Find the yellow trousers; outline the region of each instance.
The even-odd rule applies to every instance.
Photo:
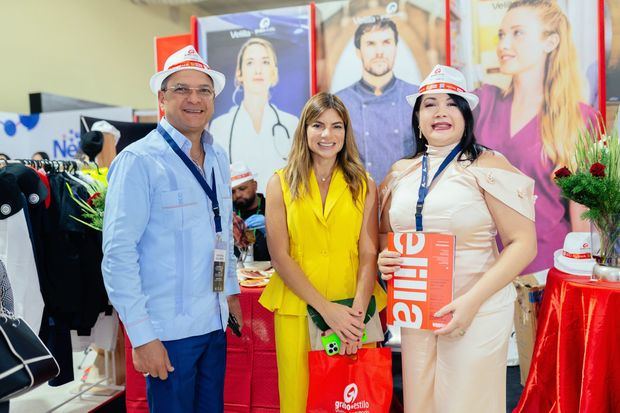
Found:
[[[309,373],[308,366],[308,354],[310,348],[307,316],[281,315],[276,312],[274,318],[277,363],[278,367],[278,382],[281,413],[302,413],[306,411],[306,405],[308,390]]]

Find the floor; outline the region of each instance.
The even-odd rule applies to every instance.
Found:
[[[77,353],[73,353],[74,367],[74,376],[77,380],[58,387],[51,387],[47,383],[25,394],[10,401],[10,413],[44,413],[48,412],[63,413],[82,413],[89,412],[113,397],[118,391],[102,390],[108,395],[94,395],[91,391],[85,394],[77,397],[65,404],[60,406],[63,403],[73,397],[82,390],[86,389],[90,385],[84,383],[80,380],[84,373],[84,368],[89,366],[86,364],[80,369],[77,368],[84,359],[84,353],[81,352]],[[97,381],[96,378],[89,378],[87,382],[92,382]],[[124,408],[116,411],[123,412]]]
[[[513,367],[508,367],[507,370],[507,407],[506,405],[507,412],[511,412],[517,405],[524,387],[520,383],[520,373],[519,366],[515,366]]]
[[[84,389],[84,384],[78,379],[83,376],[84,370],[76,368],[75,373],[77,380],[59,387],[51,387],[46,384],[10,402],[10,413],[42,413],[46,412],[69,413],[86,413],[114,398],[114,395],[99,396],[88,394],[77,397],[66,404],[56,409],[62,403],[75,396],[77,392]],[[520,375],[519,366],[507,367],[507,397],[506,412],[510,413],[516,407],[523,389],[520,383]],[[402,378],[400,353],[394,352],[393,357],[394,399],[392,413],[402,412]],[[121,398],[96,411],[100,413],[125,413],[124,405]],[[84,353],[74,353],[74,366],[79,366]]]

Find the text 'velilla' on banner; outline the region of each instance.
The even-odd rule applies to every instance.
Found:
[[[455,253],[455,236],[450,234],[417,232],[406,233],[388,233],[388,250],[399,252],[403,261],[399,269],[388,283],[388,293],[387,324],[396,327],[432,330],[438,329],[446,325],[451,319],[450,314],[440,318],[436,318],[432,315],[453,300],[454,259]]]

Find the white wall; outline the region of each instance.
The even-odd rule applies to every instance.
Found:
[[[192,6],[180,7],[135,5],[129,0],[1,0],[0,5],[2,20],[0,27],[0,73],[2,81],[0,96],[0,111],[29,113],[28,92],[47,92],[99,102],[136,108],[156,108],[155,96],[148,90],[148,81],[155,69],[153,45],[153,37],[187,33],[190,29],[189,19],[193,11]]]

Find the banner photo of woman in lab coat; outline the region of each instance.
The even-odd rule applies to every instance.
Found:
[[[206,17],[198,19],[199,50],[208,62],[226,75],[227,83],[217,102],[215,112],[209,128],[216,142],[220,144],[228,151],[231,162],[242,161],[255,173],[259,192],[263,192],[267,181],[274,171],[285,165],[297,125],[299,112],[310,95],[311,86],[310,81],[311,66],[310,57],[309,6],[300,6],[253,12]]]

